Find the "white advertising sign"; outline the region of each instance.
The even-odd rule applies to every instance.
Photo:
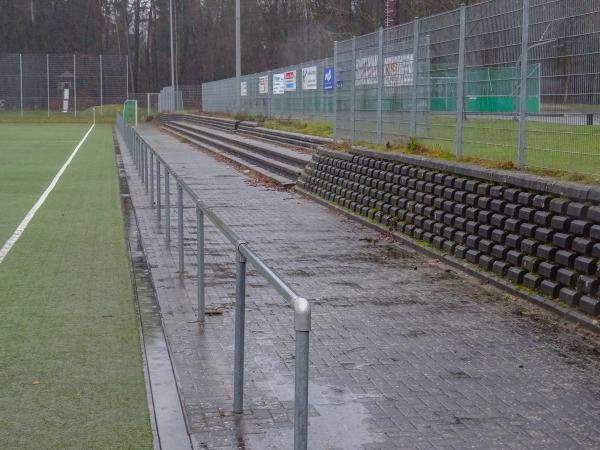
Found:
[[[316,65],[311,67],[307,67],[302,69],[302,86],[303,90],[317,90],[317,69]]]
[[[284,73],[285,79],[285,91],[296,91],[297,86],[296,77],[296,71],[294,70],[292,71],[288,71]]]
[[[262,76],[260,77],[259,78],[259,94],[268,94],[269,92],[269,77],[267,76]]]
[[[247,96],[248,89],[247,84],[247,82],[243,81],[245,82],[241,82],[241,96]]]
[[[273,77],[273,94],[278,95],[284,94],[285,92],[285,77],[284,73],[280,73],[278,74],[274,74]]]
[[[406,54],[384,58],[384,86],[388,87],[401,86],[408,86],[413,84],[413,54]]]
[[[372,55],[365,57],[356,59],[355,82],[356,86],[378,84],[378,55]]]

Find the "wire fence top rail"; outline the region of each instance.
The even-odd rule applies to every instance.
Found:
[[[187,193],[195,204],[197,216],[197,268],[198,290],[198,320],[203,323],[205,311],[204,274],[205,270],[204,257],[204,215],[221,232],[234,247],[236,252],[236,291],[234,369],[234,393],[233,412],[243,413],[243,396],[245,308],[245,292],[246,262],[248,261],[282,297],[293,308],[296,355],[295,359],[294,446],[295,450],[307,450],[308,418],[308,376],[309,354],[309,335],[311,328],[311,310],[310,303],[299,295],[249,247],[248,243],[236,234],[198,195],[150,145],[143,137],[118,114],[117,125],[125,141],[138,173],[150,194],[152,208],[157,207],[158,220],[162,220],[161,175],[161,164],[165,183],[164,187],[165,219],[167,231],[166,240],[170,241],[171,222],[170,193],[170,177],[174,178],[177,188],[177,205],[179,272],[184,273],[184,262],[183,191]]]
[[[488,0],[334,43],[333,57],[242,76],[238,84],[235,78],[203,83],[202,108],[206,112],[245,113],[274,117],[329,122],[335,138],[358,143],[405,143],[410,137],[429,148],[460,157],[512,162],[517,165],[595,174],[600,173],[600,8],[597,2],[578,0]]]

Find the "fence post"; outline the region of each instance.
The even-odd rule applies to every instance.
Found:
[[[236,60],[236,97],[237,101],[236,104],[237,108],[236,113],[240,113],[241,111],[241,67],[242,63],[241,58],[241,9],[240,0],[235,0],[235,30]]]
[[[272,105],[273,101],[272,86],[272,70],[268,71],[267,91],[268,103],[268,112],[267,117],[272,118],[273,116]]]
[[[463,137],[464,115],[464,99],[465,65],[466,14],[466,5],[462,4],[460,8],[460,20],[459,43],[459,49],[457,75],[457,115],[456,130],[455,153],[457,158],[461,158],[463,151]]]
[[[161,180],[160,176],[161,172],[160,167],[160,161],[157,157],[156,172],[156,176],[157,182],[156,180],[157,190],[156,198],[157,208],[157,215],[159,223],[160,223],[161,219]]]
[[[100,72],[100,107],[101,115],[103,115],[103,64],[102,55],[99,55],[99,62],[100,68],[99,66]]]
[[[77,87],[76,66],[76,56],[74,53],[73,58],[73,69],[74,89],[74,115],[77,116]]]
[[[355,127],[356,123],[355,119],[356,113],[356,36],[353,36],[352,41],[352,66],[351,70],[352,76],[352,83],[351,87],[352,91],[351,99],[352,97],[351,110],[352,125],[351,130],[351,140],[353,144],[355,140]]]
[[[383,27],[379,27],[379,44],[378,57],[378,71],[377,114],[377,143],[380,144],[383,142],[383,128],[382,105],[382,98],[384,82],[383,40],[384,34]]]
[[[184,251],[183,247],[184,243],[184,239],[183,232],[184,234],[183,217],[183,189],[180,183],[177,181],[177,194],[178,216],[178,252],[179,268],[179,272],[183,274],[184,270]]]
[[[154,206],[154,156],[153,152],[150,152],[150,168],[149,172],[150,176],[150,202],[152,209]]]
[[[47,77],[47,112],[49,118],[50,116],[50,84],[49,65],[49,55],[47,54],[46,53]]]
[[[413,23],[414,34],[413,35],[413,84],[411,94],[411,137],[416,137],[417,133],[417,106],[418,98],[417,94],[418,82],[417,80],[418,76],[418,61],[419,39],[419,19],[417,16]]]
[[[129,98],[129,66],[128,55],[125,55],[126,60],[125,64],[126,74],[126,100],[130,99]]]
[[[151,114],[151,104],[150,106],[151,100],[150,93],[147,93],[147,116],[149,117]]]
[[[522,38],[521,53],[520,76],[520,101],[518,155],[517,166],[522,168],[525,164],[526,156],[526,123],[527,101],[528,94],[527,90],[528,78],[528,64],[529,32],[529,17],[530,13],[529,6],[529,0],[523,0],[522,13]]]
[[[315,114],[316,117],[320,117],[320,121],[327,122],[326,117],[324,105],[325,105],[324,90],[323,82],[324,80],[324,70],[326,62],[323,58],[320,63],[317,75],[318,78],[317,85],[318,88],[320,84],[320,91],[319,110],[320,114]]]
[[[236,297],[235,310],[235,337],[234,360],[234,397],[233,412],[240,414],[243,412],[244,365],[244,345],[245,323],[245,288],[246,266],[246,259],[241,253],[239,247],[244,244],[239,243],[236,254],[236,288],[235,293]]]
[[[308,420],[309,350],[309,337],[311,326],[311,311],[309,302],[305,299],[301,298],[296,298],[294,302],[295,342],[295,388],[294,407],[295,411],[294,424],[294,450],[307,450]]]
[[[165,225],[166,229],[166,238],[167,242],[170,242],[171,227],[170,218],[171,220],[170,193],[170,173],[167,168],[165,171],[165,197],[166,209],[165,214],[166,212],[166,221]]]
[[[197,283],[198,319],[199,322],[204,322],[205,316],[205,298],[204,275],[204,216],[200,207],[196,206],[197,222]]]
[[[337,142],[338,138],[337,111],[338,109],[338,91],[337,87],[338,67],[337,61],[338,49],[338,42],[337,39],[334,43],[333,79],[334,83],[333,90],[334,88],[334,142]]]
[[[20,76],[20,108],[21,118],[23,115],[23,79],[22,58],[22,54],[19,54],[19,58]]]

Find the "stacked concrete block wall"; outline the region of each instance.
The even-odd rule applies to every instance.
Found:
[[[504,172],[498,172],[452,163],[426,160],[405,155],[388,155],[356,150],[349,154],[321,149],[316,153],[298,183],[299,188],[392,230],[403,233],[422,243],[477,266],[484,270],[592,316],[600,315],[600,190],[594,187],[555,182],[543,178]]]

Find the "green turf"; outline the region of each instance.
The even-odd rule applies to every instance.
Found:
[[[561,170],[589,174],[600,174],[600,126],[581,126],[535,122],[528,122],[526,138],[526,165],[536,168]],[[470,119],[465,122],[463,138],[463,155],[471,157],[495,161],[517,161],[519,121],[506,120]],[[455,152],[455,118],[433,117],[430,135],[434,138],[427,138],[423,131],[419,138],[428,146],[437,146],[449,152]]]
[[[67,113],[63,113],[52,111],[49,117],[46,110],[32,111],[26,111],[22,114],[18,111],[4,111],[0,112],[0,123],[50,123],[54,124],[69,123],[78,123],[91,124],[93,120],[93,112],[91,107],[78,112],[76,117],[73,112]],[[116,120],[116,113],[122,113],[123,104],[110,104],[112,105],[96,106],[96,122],[101,123],[114,124]],[[145,121],[147,112],[145,108],[138,108],[138,122]]]
[[[600,126],[581,126],[534,122],[528,122],[526,140],[526,165],[535,168],[547,169],[594,175],[600,174]],[[518,137],[519,128],[518,121],[507,120],[471,119],[465,121],[463,137],[463,156],[492,161],[506,161],[517,162]],[[437,115],[432,117],[428,127],[424,123],[419,126],[417,139],[423,144],[429,147],[436,147],[446,152],[455,153],[456,119],[452,116]],[[333,128],[328,124],[283,120],[269,120],[264,123],[264,127],[328,137],[333,137]],[[357,141],[365,141],[376,136],[375,124],[370,121],[357,124],[365,133],[357,133]],[[400,141],[400,125],[391,123],[385,125],[385,132],[397,134]],[[407,133],[409,124],[405,122],[402,126]]]
[[[97,126],[21,238],[0,266],[0,309],[3,314],[0,329],[0,448],[152,448],[152,439],[144,381],[137,320],[115,162],[111,129],[105,126]],[[23,163],[12,168],[22,173],[22,183],[37,179],[27,167],[32,162],[23,156]],[[55,128],[47,130],[47,141],[58,136]],[[32,127],[32,132],[42,138],[42,127]],[[58,164],[60,151],[56,150],[53,164]],[[66,153],[73,151],[70,143]]]
[[[3,244],[49,184],[58,171],[85,133],[89,126],[81,124],[66,124],[56,125],[40,124],[36,125],[16,124],[0,124],[0,199],[2,210],[0,217],[0,246]]]

